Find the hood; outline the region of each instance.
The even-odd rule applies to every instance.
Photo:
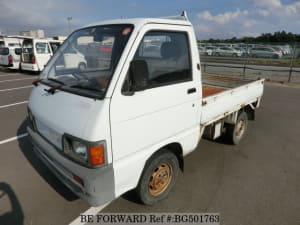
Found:
[[[66,133],[79,138],[89,141],[98,141],[99,136],[104,135],[103,133],[109,133],[109,131],[95,132],[97,128],[97,124],[101,123],[101,118],[100,114],[102,113],[104,102],[106,100],[97,100],[58,90],[53,94],[48,93],[43,89],[49,89],[49,87],[40,83],[37,87],[33,88],[29,101],[29,107],[35,119],[36,125],[39,133],[50,142],[61,149],[62,147],[62,135]],[[109,129],[109,125],[100,124],[104,128]],[[108,115],[109,109],[108,112],[104,114]]]

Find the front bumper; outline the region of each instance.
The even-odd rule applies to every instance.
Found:
[[[70,189],[78,196],[93,206],[98,206],[108,202],[115,198],[114,173],[112,164],[107,165],[102,167],[93,169],[84,167],[70,160],[65,157],[55,148],[36,132],[29,127],[27,129],[33,145],[33,149],[38,157],[42,160],[47,167],[56,175],[59,180],[63,183]],[[73,179],[73,175],[79,176],[84,182],[84,185],[79,184]]]

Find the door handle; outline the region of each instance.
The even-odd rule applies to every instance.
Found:
[[[187,90],[187,94],[195,93],[196,92],[196,88],[191,88]]]

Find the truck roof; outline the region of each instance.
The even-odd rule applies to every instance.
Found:
[[[136,18],[122,19],[118,19],[102,21],[90,24],[86,26],[85,26],[81,28],[88,27],[101,25],[116,24],[132,24],[137,28],[141,27],[146,24],[154,24],[152,23],[159,24],[179,25],[188,26],[192,26],[192,25],[188,19],[187,18],[187,17],[182,15],[182,16],[169,17],[163,18]]]

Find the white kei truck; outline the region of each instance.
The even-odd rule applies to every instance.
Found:
[[[263,92],[264,80],[243,80],[214,76],[202,77],[197,42],[192,24],[188,20],[184,12],[181,16],[165,18],[146,18],[113,20],[92,24],[73,32],[53,56],[38,79],[33,82],[34,86],[29,99],[28,110],[29,125],[27,129],[36,154],[59,179],[77,195],[93,206],[101,205],[114,199],[126,192],[132,190],[143,204],[151,205],[166,197],[174,184],[179,171],[184,165],[183,157],[195,150],[202,135],[215,139],[225,134],[233,144],[237,144],[245,134],[248,120],[253,120],[255,110],[259,105]],[[84,55],[86,65],[83,69],[65,63],[64,56],[70,53]]]

